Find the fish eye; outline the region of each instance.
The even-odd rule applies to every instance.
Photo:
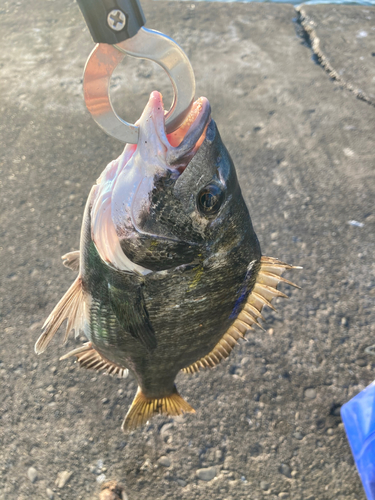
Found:
[[[204,187],[199,193],[197,197],[197,204],[199,212],[203,215],[207,217],[217,214],[224,200],[225,195],[222,189],[215,184],[211,184]]]

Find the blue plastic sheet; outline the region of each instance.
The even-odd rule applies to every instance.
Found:
[[[368,500],[375,500],[375,381],[348,402],[341,407],[341,415],[357,468]]]

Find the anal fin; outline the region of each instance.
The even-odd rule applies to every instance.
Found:
[[[91,342],[88,342],[81,347],[73,350],[68,353],[60,358],[60,360],[64,360],[69,358],[75,355],[80,366],[87,369],[91,369],[99,371],[103,371],[108,374],[113,375],[117,375],[122,378],[126,378],[128,375],[128,369],[120,366],[113,362],[108,360],[102,355],[93,347]]]
[[[122,425],[122,431],[127,432],[133,430],[140,426],[144,425],[149,419],[158,414],[163,414],[171,416],[177,416],[186,412],[195,413],[195,410],[178,394],[176,387],[173,393],[167,396],[158,398],[149,398],[144,395],[139,387],[133,402],[126,416]]]
[[[64,321],[68,319],[66,330],[64,338],[64,344],[67,340],[70,332],[73,328],[77,335],[82,325],[85,313],[85,299],[82,287],[82,281],[79,275],[65,294],[52,311],[46,320],[42,328],[42,333],[35,345],[35,353],[40,354],[45,350],[55,334]]]
[[[242,309],[230,327],[211,352],[186,368],[182,369],[183,372],[192,374],[203,368],[212,368],[219,364],[222,360],[227,358],[237,342],[239,338],[243,338],[248,331],[253,329],[254,324],[264,330],[258,319],[264,319],[261,313],[264,306],[267,306],[275,310],[270,301],[276,297],[288,297],[277,289],[277,285],[282,282],[295,287],[300,289],[300,287],[280,276],[285,270],[302,269],[301,267],[293,266],[284,263],[275,258],[262,256],[260,266],[254,287],[243,305]]]

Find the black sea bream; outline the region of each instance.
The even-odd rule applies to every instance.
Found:
[[[191,373],[206,367],[212,367],[228,356],[238,340],[261,318],[261,309],[276,296],[286,296],[275,288],[280,281],[289,282],[280,276],[283,271],[293,267],[272,258],[263,257],[236,175],[234,165],[219,135],[207,99],[201,98],[195,102],[188,118],[177,131],[167,136],[165,132],[164,111],[161,95],[154,91],[138,123],[140,130],[138,145],[127,145],[122,155],[108,165],[90,192],[84,213],[79,251],[64,255],[66,265],[79,272],[75,281],[47,319],[35,348],[37,353],[43,352],[64,320],[68,319],[65,341],[72,329],[84,331],[89,342],[63,357],[75,356],[81,366],[123,376],[128,368],[138,381],[138,391],[123,424],[123,430],[135,429],[157,413],[176,415],[195,410],[176,392],[175,377],[180,370]]]

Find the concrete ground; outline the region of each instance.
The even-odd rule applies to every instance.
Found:
[[[0,309],[0,500],[78,499],[91,500],[98,497],[99,482],[105,478],[124,482],[127,499],[291,499],[296,500],[365,499],[339,415],[339,407],[374,379],[375,359],[363,351],[374,343],[375,325],[375,210],[374,138],[375,126],[375,8],[320,5],[296,11],[291,5],[269,4],[170,3],[142,0],[149,26],[168,34],[182,45],[192,62],[197,77],[197,95],[207,95],[223,139],[232,156],[263,252],[304,268],[289,277],[303,287],[301,291],[283,288],[291,299],[277,304],[278,313],[267,312],[267,332],[255,331],[218,368],[189,377],[181,374],[177,381],[180,392],[198,413],[174,419],[158,417],[141,430],[124,436],[119,427],[137,388],[131,377],[123,381],[78,369],[71,361],[59,362],[59,357],[83,339],[60,348],[60,338],[54,340],[44,355],[37,357],[32,350],[44,319],[72,282],[73,274],[62,267],[59,256],[78,247],[82,211],[89,189],[107,163],[121,152],[123,145],[102,133],[85,110],[81,89],[83,65],[93,45],[76,4],[72,0],[25,2],[10,0],[0,5],[0,116],[1,144]],[[114,76],[112,92],[115,105],[129,121],[138,118],[150,92],[157,87],[168,98],[171,93],[166,76],[149,63],[129,60]],[[201,475],[197,470],[213,467]]]

